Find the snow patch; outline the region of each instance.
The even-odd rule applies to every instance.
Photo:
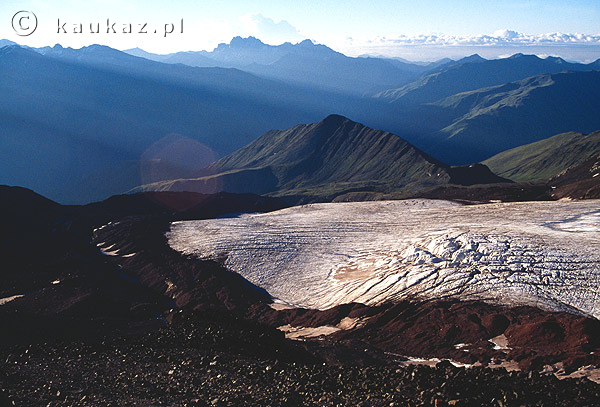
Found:
[[[493,350],[508,351],[512,349],[508,346],[508,341],[507,337],[503,334],[500,335],[495,337],[491,339],[489,339],[489,342],[494,345]]]
[[[341,330],[348,330],[360,327],[364,325],[368,318],[357,318],[345,317],[336,326],[326,325],[315,327],[294,327],[288,324],[277,328],[285,333],[286,338],[296,340],[302,340],[330,335]]]
[[[18,298],[24,297],[24,295],[16,295],[14,296],[7,297],[3,298],[0,298],[0,306],[5,304]]]
[[[323,336],[327,336],[341,330],[339,328],[331,326],[309,327],[293,327],[288,324],[277,328],[284,332],[286,338],[296,340],[303,340],[313,338],[317,338]]]
[[[593,213],[585,214],[568,219],[561,222],[552,223],[551,226],[558,229],[571,232],[600,232],[600,211]]]

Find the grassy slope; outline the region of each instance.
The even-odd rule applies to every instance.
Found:
[[[541,75],[511,84],[455,95],[442,101],[436,102],[436,106],[457,111],[464,115],[437,133],[431,134],[423,148],[435,157],[444,157],[444,161],[453,164],[464,164],[485,160],[498,153],[530,143],[539,141],[560,133],[574,131],[585,133],[592,132],[600,128],[600,95],[597,91],[600,87],[600,71],[592,72],[569,72],[550,75]]]
[[[252,192],[291,197],[301,196],[311,200],[332,200],[341,195],[351,192],[383,193],[403,191],[409,192],[418,188],[447,184],[450,180],[449,170],[447,166],[431,158],[401,138],[393,134],[369,128],[338,115],[332,115],[317,123],[299,125],[284,131],[269,131],[245,147],[223,158],[201,172],[195,179],[146,185],[141,189],[178,190],[182,189],[207,192],[201,189],[211,184],[230,192]],[[247,181],[240,181],[242,175]]]
[[[600,151],[600,130],[586,135],[574,132],[559,134],[544,140],[511,149],[498,154],[484,161],[483,164],[487,165],[492,171],[501,176],[516,181],[530,182],[547,180],[568,168],[582,162],[595,153]]]
[[[587,65],[567,62],[557,58],[542,59],[534,55],[527,55],[517,54],[512,57],[494,60],[486,60],[475,56],[441,67],[439,71],[428,74],[398,89],[392,89],[377,95],[396,104],[404,105],[430,103],[455,94],[521,80],[533,76],[543,74],[552,74],[564,71],[587,71],[598,69],[597,62]]]
[[[270,168],[279,180],[277,187],[273,194],[277,196],[303,196],[318,200],[332,200],[341,195],[354,192],[384,193],[394,191],[408,190],[448,183],[449,176],[444,165],[434,160],[399,137],[390,133],[369,128],[340,116],[332,115],[318,123],[297,126],[281,132],[269,132],[244,148],[217,162],[213,167],[213,171],[220,172],[235,168]]]

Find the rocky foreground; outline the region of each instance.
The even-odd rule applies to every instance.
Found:
[[[324,363],[319,353],[336,354],[331,345],[294,343],[273,331],[225,316],[194,315],[189,317],[177,316],[168,328],[142,335],[83,342],[57,342],[11,347],[0,352],[2,360],[0,405],[35,406],[369,406],[595,406],[600,398],[600,386],[585,379],[568,379],[561,381],[553,376],[474,367],[469,369],[455,367],[447,362],[438,363],[436,367],[420,366],[401,367],[391,361],[366,361],[359,355],[365,350],[345,349],[347,356],[357,356],[353,361],[342,363]]]
[[[592,377],[593,366],[600,366],[600,322],[594,318],[565,312],[551,312],[532,307],[505,307],[474,301],[402,301],[373,305],[350,303],[323,310],[290,307],[273,301],[268,293],[214,261],[202,261],[169,248],[164,234],[172,221],[213,218],[230,213],[280,210],[281,202],[250,195],[150,194],[117,197],[85,207],[63,207],[21,188],[0,188],[2,278],[0,324],[5,328],[0,338],[0,405],[43,406],[328,405],[366,406],[413,405],[509,405],[596,405],[600,386],[582,376]],[[455,368],[448,359],[470,368]]]

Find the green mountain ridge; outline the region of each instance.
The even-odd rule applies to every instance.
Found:
[[[511,149],[498,154],[482,162],[498,175],[515,181],[528,182],[545,181],[556,176],[562,172],[585,161],[594,154],[600,153],[600,131],[596,131],[587,135],[575,132],[562,133],[543,140]]]
[[[588,133],[600,129],[600,71],[590,71],[539,75],[516,82],[454,95],[429,105],[433,112],[439,112],[438,116],[443,116],[445,111],[450,111],[457,118],[440,130],[428,135],[418,146],[434,156],[441,156],[450,162],[460,164],[476,161],[483,161],[503,151],[547,138],[560,133],[574,131]]]
[[[449,96],[460,93],[521,80],[533,76],[544,74],[554,74],[566,71],[592,71],[600,68],[600,59],[590,64],[570,63],[560,58],[549,57],[544,59],[531,55],[516,54],[511,57],[493,60],[487,60],[475,55],[442,66],[438,69],[416,80],[397,89],[392,89],[379,93],[376,97],[386,99],[391,103],[403,106],[434,102]]]
[[[483,165],[454,168],[434,159],[394,134],[369,128],[339,115],[331,115],[317,123],[297,125],[287,130],[271,130],[241,149],[219,160],[200,172],[197,178],[160,182],[142,186],[135,191],[162,190],[206,192],[210,191],[249,192],[288,197],[295,200],[312,201],[341,199],[345,196],[366,199],[383,194],[393,193],[397,197],[410,196],[421,189],[454,183],[464,185],[507,181],[494,175]]]

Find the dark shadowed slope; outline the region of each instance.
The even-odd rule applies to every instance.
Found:
[[[516,54],[509,58],[493,60],[486,60],[476,55],[443,65],[433,72],[425,75],[419,79],[398,89],[389,90],[377,95],[401,106],[413,106],[424,103],[429,103],[459,93],[516,81],[540,74],[551,74],[566,71],[587,71],[600,69],[600,61],[588,64],[569,63],[560,58],[550,57],[542,59],[534,55]]]
[[[253,290],[245,280],[216,266],[208,267],[191,260],[183,267],[173,265],[173,260],[182,257],[171,251],[163,251],[158,256],[157,247],[166,247],[162,234],[171,220],[211,218],[231,213],[277,210],[285,206],[280,200],[253,195],[173,193],[157,193],[117,196],[87,206],[61,206],[27,189],[0,185],[0,279],[0,321],[4,327],[12,327],[0,339],[0,344],[33,342],[58,337],[80,337],[101,338],[116,329],[123,333],[162,325],[164,321],[159,313],[172,307],[173,303],[163,295],[166,288],[165,279],[186,285],[188,293],[177,301],[196,301],[195,306],[230,309],[253,300],[268,301],[268,296],[259,290]],[[136,268],[136,274],[110,262],[110,256],[101,251],[110,252],[108,240],[91,241],[91,237],[103,231],[102,239],[118,240],[124,249],[146,254],[154,260],[145,264],[136,256],[126,257]],[[124,228],[117,233],[108,233],[110,228],[101,229],[103,225],[113,226],[121,223]],[[136,230],[128,227],[135,222]]]
[[[570,167],[582,162],[594,154],[600,152],[600,130],[586,135],[572,132],[560,134],[537,142],[514,148],[496,155],[482,162],[497,174],[515,181],[545,181]]]
[[[553,198],[560,198],[583,199],[600,199],[600,151],[589,157],[584,161],[569,168],[550,180],[550,184],[553,189]]]
[[[296,44],[286,43],[276,46],[265,44],[255,37],[244,38],[234,37],[229,44],[221,43],[212,51],[180,52],[167,55],[155,55],[136,49],[125,51],[133,55],[171,64],[179,63],[199,67],[233,67],[265,77],[278,79],[290,83],[298,83],[326,89],[332,89],[348,94],[361,94],[367,92],[376,92],[400,86],[415,79],[430,68],[401,61],[390,61],[379,58],[356,58],[348,57],[322,44],[315,44],[308,39]]]
[[[0,183],[26,186],[62,203],[85,203],[126,191],[142,183],[168,179],[173,175],[180,177],[190,176],[219,157],[236,150],[271,128],[286,128],[299,123],[317,120],[334,111],[355,111],[359,117],[384,115],[375,105],[332,93],[310,90],[265,79],[235,69],[197,68],[181,65],[169,65],[138,58],[106,47],[92,46],[77,50],[55,47],[44,51],[46,55],[16,46],[10,46],[0,49],[0,123]],[[165,142],[165,136],[179,134],[177,154],[170,150],[173,137]],[[190,159],[188,152],[204,153],[204,159]],[[148,162],[153,167],[151,171],[146,169]]]
[[[266,193],[282,196],[293,196],[319,200],[333,200],[345,194],[359,192],[372,194],[387,193],[410,194],[425,187],[454,183],[465,185],[506,181],[494,175],[484,165],[460,168],[452,168],[435,160],[394,134],[369,128],[338,115],[332,115],[317,123],[301,125],[283,131],[273,130],[266,133],[245,147],[216,162],[205,170],[196,179],[178,180],[142,186],[141,189],[206,191],[211,189],[235,192],[247,192]]]
[[[484,160],[503,151],[547,138],[560,133],[572,131],[587,133],[600,129],[600,71],[571,72],[548,75],[540,75],[516,82],[452,96],[429,106],[457,118],[439,131],[431,133],[417,145],[435,156],[454,164],[463,164]]]

